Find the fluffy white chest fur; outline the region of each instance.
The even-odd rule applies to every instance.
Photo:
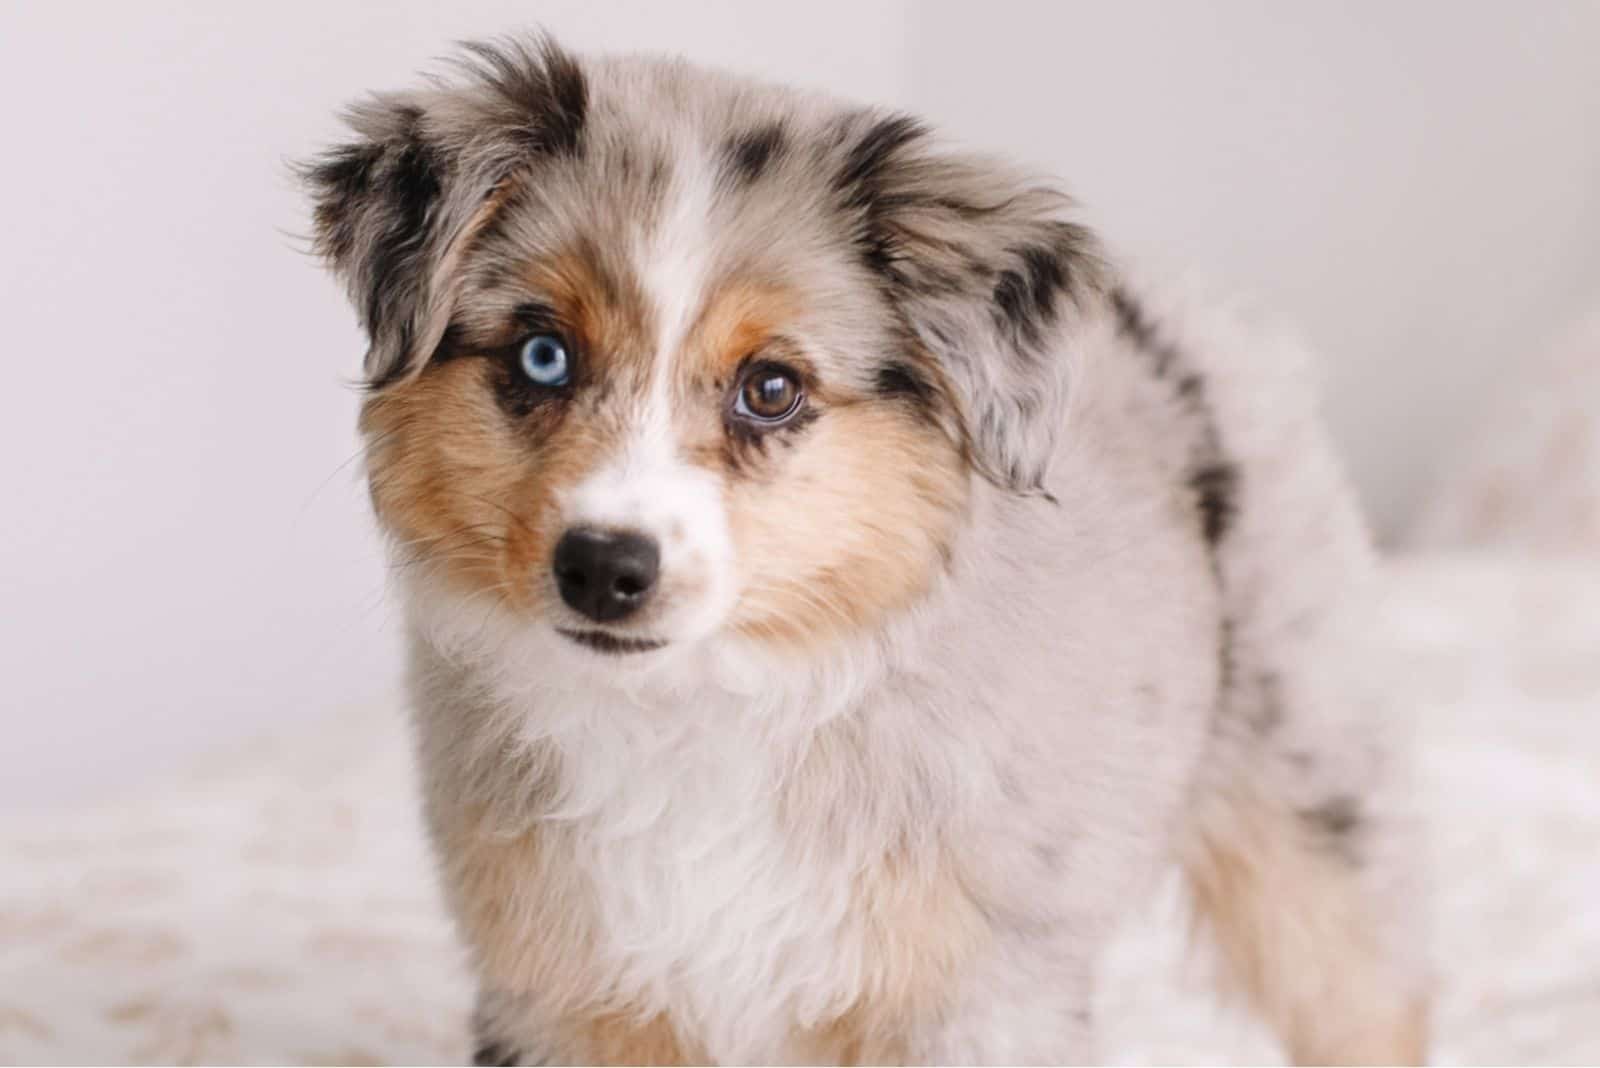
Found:
[[[572,754],[576,766],[608,769],[567,799],[573,830],[573,861],[594,888],[601,956],[630,998],[700,1023],[710,1047],[729,1059],[772,1058],[781,1054],[768,1037],[820,1023],[847,1009],[855,996],[866,945],[853,904],[858,868],[847,855],[807,856],[782,822],[784,778],[797,772],[796,754],[729,715],[720,725],[630,741],[602,753]]]
[[[703,656],[603,685],[579,653],[572,682],[551,685],[546,671],[574,656],[560,644],[529,636],[473,606],[434,596],[417,613],[429,630],[428,645],[418,651],[419,685],[426,692],[442,682],[459,696],[459,676],[437,657],[469,634],[475,650],[503,623],[490,697],[478,704],[452,703],[459,717],[446,725],[425,714],[420,721],[426,768],[434,763],[436,745],[460,749],[463,738],[476,738],[494,753],[512,749],[537,754],[518,779],[497,773],[486,801],[496,811],[494,837],[515,842],[523,831],[524,791],[535,794],[542,861],[513,873],[533,885],[552,856],[573,896],[563,904],[583,916],[585,985],[646,1019],[664,1013],[695,1034],[697,1046],[722,1061],[782,1061],[795,1056],[794,1035],[825,1029],[892,978],[885,974],[906,951],[884,930],[884,909],[928,910],[928,898],[948,893],[941,849],[945,833],[998,794],[992,752],[958,731],[936,729],[945,711],[924,704],[931,678],[898,689],[884,685],[897,648],[928,640],[916,619],[849,650],[823,671],[797,670],[740,642],[713,646]],[[928,917],[967,923],[967,906],[938,903]],[[865,701],[875,709],[868,722],[854,716]],[[457,831],[442,819],[435,829],[449,839]],[[885,852],[896,870],[885,878]]]

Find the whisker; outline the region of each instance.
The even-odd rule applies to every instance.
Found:
[[[408,540],[396,539],[396,546],[402,549],[417,549],[409,559],[389,563],[390,570],[401,570],[428,559],[458,559],[465,551],[491,545],[502,546],[509,544],[509,540],[494,527],[487,524],[468,524],[441,535],[431,535]]]

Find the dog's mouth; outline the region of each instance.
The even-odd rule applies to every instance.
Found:
[[[573,630],[558,628],[558,633],[570,640],[598,652],[610,655],[620,655],[658,650],[668,644],[663,640],[623,637],[599,630]]]

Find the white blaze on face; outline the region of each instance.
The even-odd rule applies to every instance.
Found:
[[[692,156],[679,160],[669,195],[657,224],[640,235],[636,259],[643,290],[656,314],[657,340],[655,368],[658,387],[669,372],[703,299],[712,249],[707,223],[713,208],[714,177],[703,169]]]
[[[655,311],[658,330],[648,393],[626,440],[614,458],[571,490],[562,503],[567,527],[586,525],[632,530],[655,539],[660,551],[659,585],[648,613],[651,634],[673,641],[700,637],[714,629],[728,613],[736,593],[736,570],[719,477],[685,461],[673,432],[673,375],[687,333],[700,306],[707,265],[706,213],[709,209],[708,189],[699,174],[680,173],[675,197],[659,226],[643,238],[637,260],[645,293]]]
[[[735,592],[735,568],[719,477],[683,461],[671,432],[672,421],[663,397],[652,397],[645,419],[631,429],[629,439],[614,458],[572,489],[562,503],[567,527],[588,525],[634,531],[655,539],[660,555],[659,585],[646,612],[650,634],[670,641],[697,638],[713,630],[729,611]]]

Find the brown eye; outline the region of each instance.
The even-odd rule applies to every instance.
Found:
[[[799,410],[803,397],[797,374],[786,368],[770,364],[763,364],[751,368],[742,379],[735,401],[734,409],[736,414],[759,423],[775,424],[786,420]]]

